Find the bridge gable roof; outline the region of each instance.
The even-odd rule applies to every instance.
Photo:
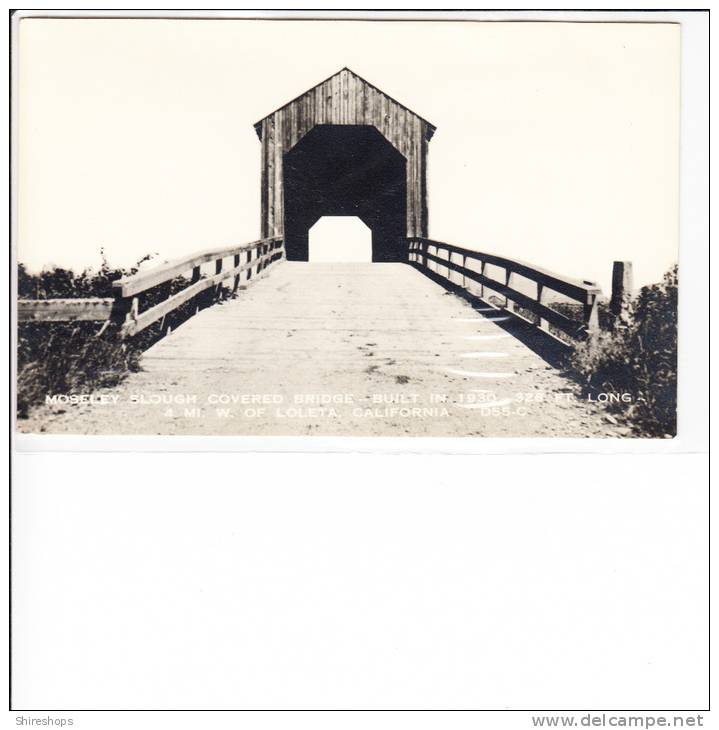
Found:
[[[335,79],[340,81],[344,78],[350,77],[355,83],[373,91],[388,100],[388,102],[400,108],[421,122],[426,130],[426,138],[430,140],[437,127],[377,87],[370,83],[347,67],[343,68],[278,108],[258,121],[254,125],[258,137],[262,140],[262,123],[271,118],[276,114],[295,105],[299,105],[307,98],[316,95],[319,89],[324,86],[331,88]],[[339,122],[350,124],[358,123],[355,119],[351,121]],[[318,120],[316,124],[326,123]],[[339,93],[339,89],[334,89],[335,93]]]

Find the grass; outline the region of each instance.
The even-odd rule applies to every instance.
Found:
[[[677,415],[677,337],[678,273],[676,265],[666,273],[661,283],[643,287],[629,303],[622,317],[613,322],[610,329],[602,330],[598,336],[575,346],[569,361],[569,371],[581,381],[586,392],[629,393],[633,399],[627,409],[625,404],[617,405],[616,409],[639,435],[655,437],[672,437],[676,435]]]
[[[118,384],[130,373],[139,370],[141,353],[163,335],[160,322],[156,323],[132,338],[121,340],[117,325],[104,326],[101,322],[45,323],[22,323],[18,327],[17,362],[17,414],[19,418],[27,418],[32,408],[44,402],[46,395],[84,393]],[[80,273],[58,267],[35,274],[30,274],[21,263],[18,267],[18,296],[27,299],[74,298],[104,298],[113,296],[112,283],[117,279],[137,273],[141,264],[152,258],[148,254],[129,269],[110,268],[103,256],[103,264],[98,271],[87,270]],[[142,293],[139,299],[141,312],[184,288],[189,281],[183,276]],[[193,300],[176,309],[166,323],[176,327],[195,312],[199,301]]]

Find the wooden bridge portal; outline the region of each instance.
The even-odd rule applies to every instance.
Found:
[[[256,123],[255,128],[262,144],[261,211],[261,234],[263,238],[282,237],[288,260],[308,261],[308,231],[321,216],[351,215],[359,217],[372,231],[372,261],[407,261],[407,238],[428,236],[427,183],[426,178],[428,143],[437,128],[347,68],[343,69]]]

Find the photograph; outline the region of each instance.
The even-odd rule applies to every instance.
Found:
[[[677,433],[677,349],[680,63],[680,25],[672,22],[494,22],[316,19],[24,18],[17,25],[16,277],[17,285],[16,431],[21,434],[128,436],[268,436],[672,439]]]

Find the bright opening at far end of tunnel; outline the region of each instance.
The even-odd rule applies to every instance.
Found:
[[[358,217],[350,216],[323,216],[311,228],[309,232],[309,262],[367,263],[372,261],[372,232]]]

